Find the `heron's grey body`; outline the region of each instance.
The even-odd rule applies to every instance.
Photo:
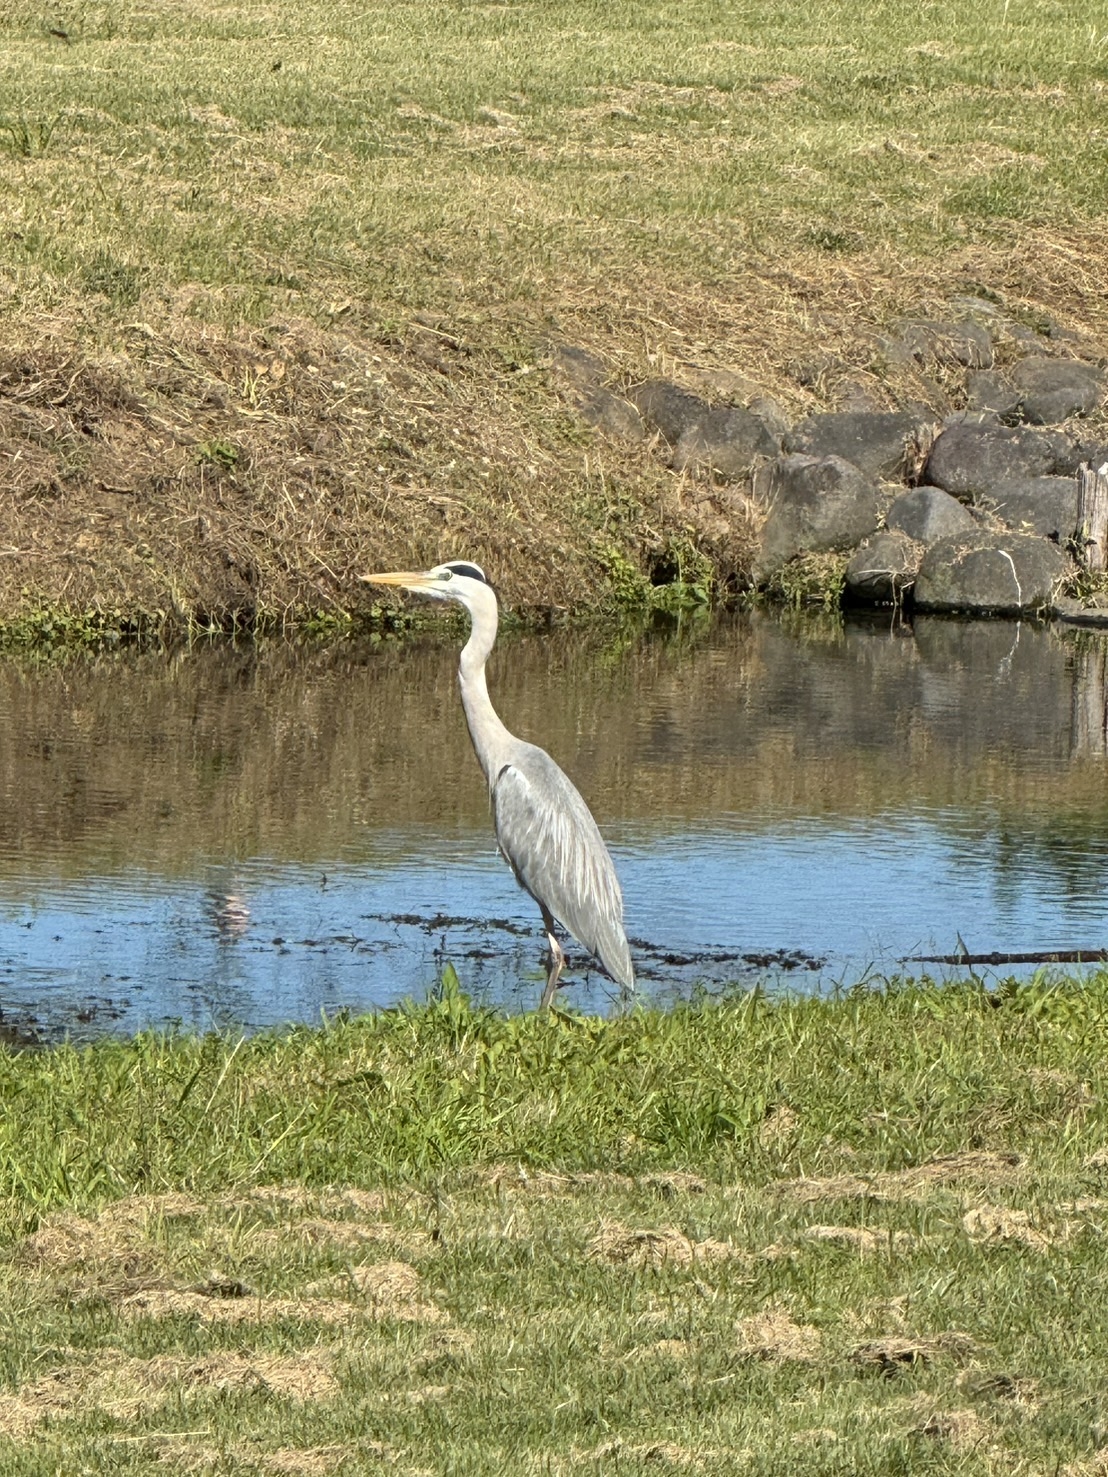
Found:
[[[371,582],[392,584],[465,605],[471,616],[471,635],[461,654],[459,677],[463,706],[474,748],[489,786],[499,847],[520,885],[533,897],[541,910],[551,950],[551,964],[542,1003],[550,1003],[566,960],[553,928],[555,919],[594,955],[616,982],[628,990],[634,990],[633,967],[623,921],[622,896],[615,868],[590,810],[574,785],[546,751],[511,734],[495,711],[487,690],[485,667],[497,634],[498,610],[495,595],[478,566],[457,561],[422,573],[364,577]]]

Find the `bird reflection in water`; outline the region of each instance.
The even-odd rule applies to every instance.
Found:
[[[222,943],[235,943],[245,936],[251,925],[251,912],[241,887],[232,879],[226,887],[218,886],[211,887],[207,893],[207,912],[214,925],[217,938]]]

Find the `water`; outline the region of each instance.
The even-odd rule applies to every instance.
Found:
[[[733,981],[822,990],[880,972],[959,973],[953,965],[902,963],[913,956],[1098,950],[1108,944],[1108,807],[1104,639],[1011,623],[796,624],[755,615],[626,637],[602,631],[505,639],[491,665],[492,692],[510,728],[547,746],[589,798],[618,862],[643,994],[667,1002]],[[496,854],[486,796],[459,711],[454,638],[312,650],[275,646],[121,654],[48,666],[0,662],[0,1010],[10,1031],[81,1037],[179,1021],[190,1028],[260,1026],[423,997],[448,960],[474,994],[518,1010],[534,1005],[543,981],[540,919]],[[573,947],[569,999],[587,1009],[610,1009],[614,988]]]

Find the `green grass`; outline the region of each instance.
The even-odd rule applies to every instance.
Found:
[[[0,1470],[372,1471],[385,1462],[404,1472],[1094,1473],[1108,1369],[1103,1067],[1108,1039],[1108,973],[1086,981],[982,989],[901,984],[822,1001],[751,997],[604,1022],[559,1014],[506,1019],[447,989],[437,1004],[244,1040],[155,1037],[7,1056],[0,1063],[5,1241]]]
[[[712,288],[731,278],[743,253],[847,255],[880,247],[927,256],[1020,227],[1080,227],[1103,216],[1108,199],[1103,143],[1093,121],[1108,82],[1108,39],[1102,8],[1090,0],[994,0],[984,5],[859,3],[723,5],[716,0],[627,3],[343,3],[142,6],[126,3],[69,8],[53,34],[39,12],[10,5],[0,15],[0,148],[9,155],[0,188],[6,219],[0,264],[18,286],[20,308],[68,303],[74,293],[129,313],[149,282],[161,294],[194,282],[225,292],[224,312],[258,318],[289,294],[338,312],[351,293],[407,310],[459,301],[477,310],[583,290],[630,270]]]

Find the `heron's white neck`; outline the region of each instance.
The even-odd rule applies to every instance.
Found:
[[[486,598],[470,607],[471,634],[460,656],[459,679],[463,706],[474,748],[491,790],[504,763],[509,762],[509,749],[515,740],[495,711],[488,693],[485,668],[497,634],[498,613],[495,595],[488,589]]]

